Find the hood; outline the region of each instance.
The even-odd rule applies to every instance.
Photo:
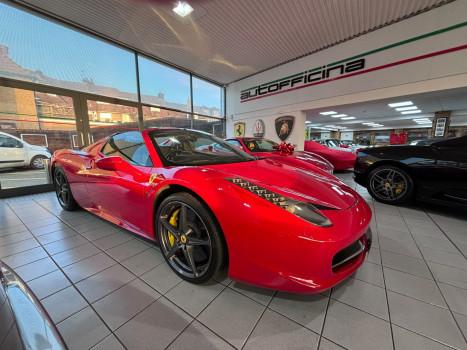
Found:
[[[303,166],[309,164],[319,168],[323,170],[328,173],[332,173],[334,169],[333,165],[328,161],[324,158],[315,153],[303,151],[294,151],[293,154],[283,154],[274,150],[273,152],[256,152],[250,154],[257,156],[261,158],[270,158],[284,162],[292,166]],[[300,164],[300,162],[304,162],[306,164]]]
[[[272,159],[262,159],[262,160],[240,163],[227,164],[204,166],[204,168],[208,168],[217,172],[221,172],[220,176],[225,177],[238,177],[266,188],[282,195],[300,200],[322,205],[338,209],[346,209],[353,205],[358,199],[357,193],[334,177],[320,171],[314,171],[311,167],[308,169],[292,166],[283,162],[279,162]]]
[[[46,153],[50,153],[47,148],[40,146],[35,145],[27,144],[27,149],[36,151],[40,151]]]

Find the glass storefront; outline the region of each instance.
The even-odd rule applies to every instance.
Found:
[[[191,128],[191,114],[187,113],[179,112],[156,107],[143,106],[144,128],[165,127]]]

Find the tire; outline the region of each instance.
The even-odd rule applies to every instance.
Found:
[[[54,166],[54,178],[53,176],[54,185],[58,201],[60,205],[64,210],[71,211],[75,210],[79,208],[79,206],[72,194],[64,169],[60,165]]]
[[[164,258],[174,272],[183,279],[196,284],[206,282],[216,275],[222,268],[225,260],[226,246],[221,230],[214,216],[206,206],[192,195],[184,192],[180,192],[171,195],[164,199],[159,206],[155,219],[155,226],[157,238]]]
[[[33,157],[30,163],[31,168],[36,169],[34,170],[44,169],[45,167],[45,160],[50,159],[47,157],[42,155],[38,155]]]
[[[370,195],[377,201],[388,204],[399,204],[408,202],[412,199],[414,190],[414,183],[410,175],[404,170],[395,166],[383,165],[372,170],[368,176],[367,181],[367,189]]]

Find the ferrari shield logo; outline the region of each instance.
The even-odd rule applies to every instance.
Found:
[[[278,117],[275,121],[275,126],[276,132],[281,141],[285,141],[289,137],[292,132],[294,125],[295,117],[293,116],[281,116],[283,117]]]
[[[244,122],[241,122],[234,124],[234,133],[236,137],[244,137],[245,133],[245,124]]]

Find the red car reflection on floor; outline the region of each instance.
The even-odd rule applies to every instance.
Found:
[[[339,150],[335,149],[331,149],[319,143],[312,141],[305,141],[305,151],[313,152],[321,156],[327,160],[333,165],[335,170],[345,170],[353,167],[357,156],[353,153]]]
[[[332,164],[320,155],[312,152],[296,151],[294,150],[292,154],[282,153],[275,149],[280,145],[275,142],[266,138],[248,137],[241,138],[234,138],[226,139],[226,141],[236,146],[250,154],[259,157],[265,157],[279,159],[283,162],[286,162],[290,165],[294,165],[303,162],[317,167],[329,173],[333,173],[334,168]]]
[[[362,264],[371,241],[370,222],[372,213],[368,205],[357,193],[333,177],[320,171],[306,170],[269,159],[256,159],[225,141],[204,132],[176,129],[153,129],[142,132],[129,132],[112,135],[80,151],[62,150],[55,152],[52,162],[53,179],[59,203],[66,211],[81,207],[120,226],[159,243],[161,251],[172,270],[183,279],[196,284],[210,280],[227,262],[230,279],[263,287],[298,293],[314,293],[330,288],[350,275]],[[221,155],[213,148],[223,149]]]

